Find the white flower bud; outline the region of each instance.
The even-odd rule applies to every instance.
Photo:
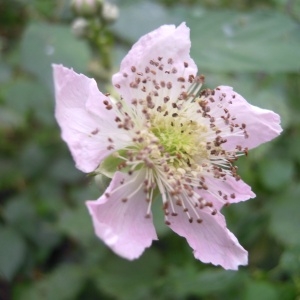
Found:
[[[72,0],[71,5],[71,6],[75,12],[77,14],[81,16],[93,16],[97,15],[98,12],[102,5],[102,0]]]
[[[78,18],[74,20],[72,24],[72,31],[75,36],[79,38],[85,37],[87,34],[89,25],[88,20],[87,20],[84,18]]]
[[[108,2],[104,2],[102,8],[102,16],[105,21],[110,22],[114,22],[119,16],[119,10],[117,6],[113,4]]]

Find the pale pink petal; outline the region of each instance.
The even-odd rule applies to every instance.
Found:
[[[113,110],[107,110],[104,105],[103,101],[110,101],[110,99],[103,95],[98,89],[95,80],[76,73],[71,69],[66,68],[60,65],[53,65],[56,102],[55,115],[62,132],[62,137],[68,145],[74,159],[76,163],[76,167],[84,172],[90,172],[95,170],[98,166],[102,159],[109,155],[112,151],[124,147],[130,139],[130,137],[117,128],[116,122],[114,121],[116,116]],[[114,139],[114,149],[107,150],[110,144],[108,140],[110,136]]]
[[[157,239],[155,229],[151,218],[146,218],[148,204],[144,190],[143,182],[145,178],[145,171],[137,171],[132,175],[116,172],[109,186],[104,194],[96,201],[87,201],[86,203],[93,220],[94,228],[97,236],[105,242],[114,252],[123,257],[131,260],[139,257],[147,247],[151,245],[152,241]],[[128,199],[124,203],[122,199]]]
[[[219,134],[228,141],[221,146],[227,150],[234,150],[237,145],[251,149],[263,143],[271,140],[276,137],[281,133],[282,129],[280,125],[280,119],[279,115],[269,110],[263,109],[249,104],[242,96],[235,92],[234,92],[232,88],[227,86],[220,86],[214,90],[215,94],[213,96],[209,96],[208,101],[211,108],[210,114],[216,118],[216,125],[222,132]],[[233,132],[230,131],[226,122],[233,125],[237,124],[239,126],[233,127]],[[214,103],[209,100],[210,97],[214,98]],[[228,122],[225,120],[227,117],[229,113]],[[246,124],[245,128],[242,127]],[[238,132],[241,134],[236,134]]]
[[[247,251],[239,244],[235,236],[227,229],[224,217],[218,212],[216,216],[204,210],[198,210],[198,213],[203,222],[197,224],[195,216],[191,210],[189,211],[192,217],[194,217],[194,221],[190,223],[187,216],[181,208],[176,211],[178,215],[169,217],[170,224],[169,227],[175,232],[181,236],[186,238],[187,241],[194,251],[194,257],[205,263],[211,263],[215,265],[219,265],[226,269],[237,270],[239,265],[246,265],[248,261]]]
[[[183,23],[176,28],[174,25],[164,25],[140,38],[123,60],[121,64],[120,71],[113,76],[113,83],[123,98],[129,103],[134,99],[145,99],[148,95],[152,96],[154,101],[157,105],[161,105],[160,101],[166,96],[175,101],[183,90],[186,91],[189,85],[188,79],[190,75],[196,75],[197,71],[197,67],[189,55],[191,44],[189,35],[190,29]],[[177,79],[184,78],[185,83]],[[160,96],[154,96],[157,92]]]
[[[207,186],[207,190],[201,189],[195,189],[196,192],[207,201],[213,203],[213,207],[219,210],[226,204],[235,203],[247,200],[256,196],[252,191],[250,186],[240,179],[238,180],[231,176],[226,176],[225,180],[220,178],[220,179],[209,176],[205,176],[205,183]]]

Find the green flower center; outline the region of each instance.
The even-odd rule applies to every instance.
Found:
[[[196,122],[180,116],[174,117],[165,116],[165,117],[157,116],[159,117],[154,117],[151,121],[152,126],[151,126],[150,130],[159,140],[160,144],[164,147],[164,151],[168,153],[172,157],[176,157],[180,160],[188,161],[192,162],[202,160],[208,158],[208,155],[204,135],[207,131],[207,127]]]
[[[140,131],[134,139],[134,144],[125,149],[119,150],[109,156],[104,160],[96,171],[96,173],[102,173],[108,177],[112,177],[115,171],[119,170],[123,172],[131,172],[145,166],[152,169],[155,165],[160,166],[165,163],[170,167],[187,171],[194,170],[209,159],[209,153],[207,147],[206,135],[208,131],[207,127],[183,116],[164,116],[156,114],[151,116],[150,121],[150,126],[144,131]]]

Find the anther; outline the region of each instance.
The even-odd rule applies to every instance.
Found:
[[[91,132],[92,135],[96,135],[99,131],[99,129],[97,128]]]
[[[164,98],[164,103],[166,103],[171,99],[169,98],[171,97],[167,96],[165,97]]]

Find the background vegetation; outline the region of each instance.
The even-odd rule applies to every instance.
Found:
[[[32,300],[105,299],[214,299],[273,300],[300,299],[300,238],[299,234],[300,204],[299,166],[300,162],[300,1],[272,0],[263,1],[255,0],[242,1],[234,0],[173,1],[169,0],[114,1],[119,8],[119,16],[114,23],[102,20],[104,26],[99,32],[98,40],[87,36],[79,39],[72,33],[71,24],[77,18],[70,8],[68,0],[0,0],[0,274],[0,299]],[[84,201],[98,198],[101,192],[94,182],[76,169],[66,146],[60,138],[60,132],[53,115],[54,103],[51,63],[61,63],[98,79],[101,90],[110,90],[110,77],[118,68],[121,59],[140,36],[163,24],[170,23],[180,24],[184,20],[191,27],[192,53],[201,73],[206,74],[206,86],[212,88],[221,84],[231,86],[253,104],[274,110],[281,115],[284,132],[279,138],[253,151],[239,162],[240,174],[253,188],[258,197],[248,202],[233,205],[223,210],[230,228],[249,252],[250,264],[236,272],[228,271],[196,261],[185,240],[177,236],[162,224],[160,208],[155,206],[159,239],[138,261],[129,262],[117,257],[95,237]]]

